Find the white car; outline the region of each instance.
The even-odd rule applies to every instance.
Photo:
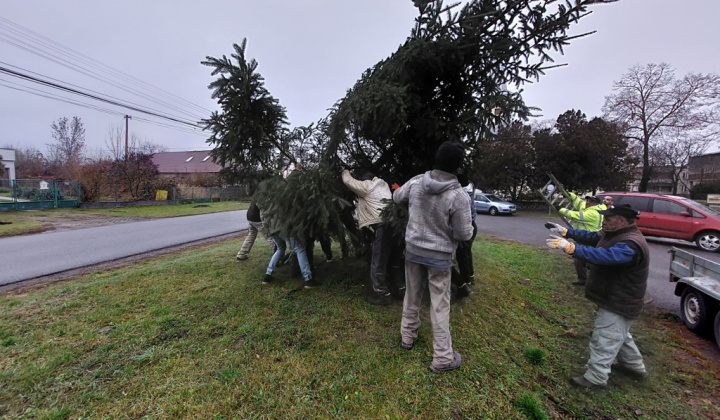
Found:
[[[476,193],[474,202],[477,213],[486,213],[494,216],[500,214],[507,214],[511,215],[516,213],[517,209],[515,204],[502,200],[492,194],[484,193]]]

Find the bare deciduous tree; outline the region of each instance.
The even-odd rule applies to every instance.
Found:
[[[652,170],[651,153],[658,142],[681,142],[685,139],[703,139],[708,143],[715,141],[720,133],[719,121],[720,109],[720,76],[713,74],[690,73],[679,79],[675,79],[675,71],[669,64],[661,63],[634,66],[613,85],[613,94],[607,96],[603,110],[605,118],[618,123],[625,127],[625,132],[628,139],[637,143],[641,152],[642,172],[640,191],[646,191]]]
[[[81,119],[75,116],[70,120],[66,117],[61,118],[51,124],[52,136],[57,142],[52,144],[47,144],[49,155],[49,160],[58,164],[63,168],[64,175],[71,175],[82,161],[84,157],[85,139],[85,131]]]
[[[109,128],[105,141],[110,159],[115,161],[124,159],[125,155],[125,133],[124,128],[116,124],[112,124]],[[167,151],[166,147],[146,139],[141,139],[134,133],[130,133],[128,140],[128,148],[130,153],[146,154],[150,155],[154,153]]]
[[[709,147],[712,139],[701,135],[688,135],[677,132],[671,132],[663,134],[653,147],[650,154],[653,166],[662,166],[667,168],[673,187],[672,194],[677,194],[679,185],[684,182],[681,177],[682,172],[688,168],[690,157],[703,154]],[[686,189],[690,191],[690,185],[685,185]]]
[[[32,147],[24,147],[9,145],[4,146],[4,148],[15,150],[15,170],[17,179],[21,179],[29,177],[36,177],[45,175],[47,168],[45,163],[45,159],[41,152],[36,148]]]

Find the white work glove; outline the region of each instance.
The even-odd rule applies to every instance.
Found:
[[[559,234],[563,237],[565,237],[567,233],[568,229],[556,223],[552,222],[546,222],[544,226],[552,232],[555,233]]]
[[[560,237],[551,234],[551,238],[547,239],[546,242],[547,246],[554,249],[562,249],[566,253],[572,255],[575,251],[575,245],[574,243]]]

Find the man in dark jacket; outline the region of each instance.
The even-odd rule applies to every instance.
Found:
[[[236,257],[238,261],[249,259],[249,253],[253,246],[259,231],[263,232],[263,224],[261,220],[260,211],[254,200],[253,199],[247,211],[246,216],[249,225],[248,229],[248,233]],[[263,233],[263,235],[274,252],[276,248],[275,241]]]
[[[549,222],[544,225],[553,232],[559,233],[562,237],[555,236],[547,241],[548,247],[561,249],[572,256],[586,261],[591,264],[590,274],[585,287],[585,296],[599,306],[590,345],[590,354],[585,375],[572,378],[573,384],[584,388],[605,387],[614,361],[617,368],[641,379],[647,375],[643,359],[629,331],[632,321],[638,317],[643,306],[649,271],[649,248],[635,221],[640,213],[627,204],[608,208],[599,212],[604,216],[603,229],[599,232],[571,229]],[[563,238],[570,238],[577,241],[578,245]]]
[[[465,174],[461,173],[457,175],[458,180],[469,195],[471,205],[470,206],[473,232],[471,238],[466,241],[459,242],[456,252],[457,268],[453,267],[451,276],[451,280],[456,289],[454,297],[457,299],[462,299],[472,294],[472,286],[474,283],[474,269],[472,248],[477,231],[477,227],[475,222],[477,213],[474,200],[475,194],[475,185]]]

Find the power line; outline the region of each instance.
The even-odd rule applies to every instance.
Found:
[[[132,110],[149,115],[183,124],[192,127],[196,127],[201,128],[198,124],[185,121],[141,108],[120,102],[111,100],[101,97],[56,83],[29,75],[0,66],[0,73],[4,73],[11,76],[57,89],[86,97],[114,105]]]
[[[4,18],[0,17],[0,29],[6,30],[5,34],[0,33],[0,39],[12,45],[79,72],[137,95],[192,116],[197,119],[198,115],[183,110],[174,105],[179,102],[205,114],[212,112],[185,99],[149,84],[135,77],[104,64],[57,42]],[[166,98],[171,98],[173,104],[151,97],[145,93],[125,85],[119,85],[104,79],[92,70],[83,67],[76,62],[81,62],[91,67],[110,74],[115,78],[141,86],[146,91],[150,90]],[[52,52],[71,58],[71,61],[54,54]]]
[[[71,86],[79,89],[83,89],[94,94],[108,98],[118,101],[123,101],[122,99],[86,88],[54,78],[20,67],[1,61],[0,63],[13,68],[19,70],[45,78],[48,80],[52,80],[56,82],[63,83],[68,86]],[[126,101],[126,103],[139,107],[144,106],[134,102]],[[163,111],[151,108],[147,108],[152,111],[159,113]],[[180,116],[175,118],[181,118]]]
[[[139,117],[133,117],[133,121],[138,121],[154,125],[161,127],[175,130],[186,133],[206,137],[208,136],[202,132],[202,130],[198,131],[176,126],[146,119]]]
[[[9,83],[20,87],[11,86],[0,82],[0,86],[10,89],[31,94],[37,96],[59,101],[116,116],[124,116],[125,113],[104,108],[76,100],[68,98],[38,89],[12,82],[4,79],[0,79],[1,82]],[[203,132],[196,130],[191,130],[183,127],[175,126],[154,121],[139,117],[135,117],[136,120],[141,122],[158,126],[190,134],[206,137],[206,136]]]
[[[191,114],[165,102],[157,100],[146,94],[133,88],[125,86],[103,78],[93,72],[83,68],[51,54],[49,56],[32,50],[32,48],[29,48],[15,42],[8,41],[7,38],[3,39],[3,34],[0,32],[0,39],[11,45],[56,63],[62,66],[73,70],[99,81],[103,82],[127,92],[164,105],[170,108],[190,116],[197,120],[201,118],[196,114]]]
[[[124,115],[124,113],[104,108],[74,100],[27,86],[12,82],[4,79],[0,79],[3,82],[12,84],[21,87],[16,87],[0,83],[0,85],[13,90],[29,93],[33,95],[55,100],[95,110],[112,115]]]

